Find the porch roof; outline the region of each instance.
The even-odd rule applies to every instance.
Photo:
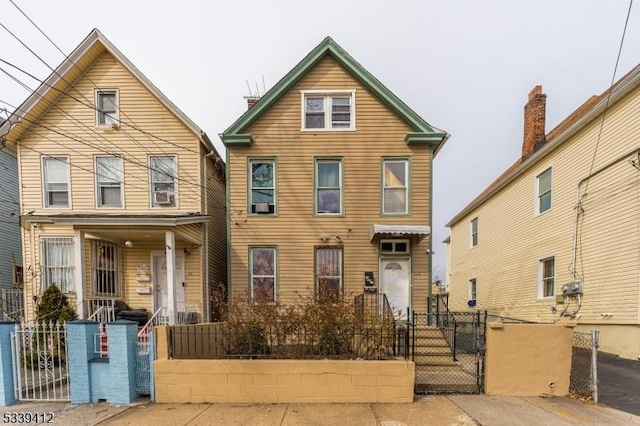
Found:
[[[377,237],[396,237],[400,236],[405,237],[417,237],[420,241],[430,234],[430,227],[427,225],[395,225],[375,224],[371,226],[370,235],[370,241],[373,241]]]
[[[207,215],[196,214],[180,215],[151,215],[147,214],[135,215],[130,214],[116,215],[94,214],[58,214],[54,215],[21,215],[21,222],[23,226],[33,223],[45,223],[62,224],[85,225],[114,225],[125,226],[129,225],[144,226],[175,226],[206,222],[210,217]]]

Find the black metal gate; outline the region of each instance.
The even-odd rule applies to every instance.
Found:
[[[449,312],[445,304],[443,309],[436,309],[435,313],[430,314],[417,312],[413,312],[410,328],[410,349],[411,357],[415,363],[416,378],[415,383],[415,393],[462,393],[479,394],[483,392],[484,384],[484,365],[486,313],[474,312]]]

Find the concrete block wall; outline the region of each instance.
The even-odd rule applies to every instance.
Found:
[[[366,361],[318,360],[175,360],[161,359],[159,353],[154,365],[155,401],[159,403],[373,403],[409,403],[413,401],[415,373],[414,362],[405,360]]]

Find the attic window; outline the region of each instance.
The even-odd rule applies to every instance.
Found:
[[[108,126],[117,127],[119,122],[118,103],[118,94],[117,90],[98,90],[96,93],[96,126]]]
[[[302,130],[325,131],[351,131],[355,130],[355,91],[323,91],[309,90],[307,91],[301,91],[302,97],[302,109],[301,126]]]

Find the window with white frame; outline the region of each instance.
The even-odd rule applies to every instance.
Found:
[[[342,200],[342,162],[339,160],[326,160],[316,160],[315,165],[315,204],[316,214],[321,215],[341,215],[343,211]]]
[[[123,207],[123,162],[121,157],[111,156],[96,157],[96,173],[97,205],[100,207]]]
[[[474,301],[475,303],[477,296],[477,278],[473,278],[469,280],[468,285],[468,300],[470,301]]]
[[[477,217],[473,219],[472,219],[470,223],[470,243],[471,247],[474,247],[478,245],[478,219]]]
[[[255,247],[250,249],[250,288],[252,300],[258,302],[266,302],[275,301],[276,297],[276,249],[267,247]]]
[[[71,293],[75,291],[74,280],[73,237],[41,237],[41,254],[42,284],[43,290],[52,285],[56,285],[60,290],[66,293]]]
[[[543,172],[536,177],[537,202],[537,206],[536,211],[538,214],[543,213],[551,209],[552,201],[552,170],[553,169],[549,168]]]
[[[385,159],[383,162],[383,175],[382,214],[404,214],[408,213],[408,197],[409,163],[407,159]]]
[[[151,197],[151,203],[153,207],[176,207],[176,160],[175,156],[150,156],[150,163]]]
[[[92,288],[93,294],[97,296],[119,297],[120,293],[121,274],[120,263],[120,252],[118,244],[106,241],[92,240],[91,245]]]
[[[271,160],[250,160],[250,210],[252,214],[274,214],[276,210],[275,165],[275,161]]]
[[[538,286],[538,297],[540,298],[555,297],[555,257],[549,257],[539,261],[538,268],[539,281]]]
[[[302,128],[306,130],[353,130],[355,126],[354,118],[355,114],[354,107],[355,91],[329,93],[315,92],[303,92],[303,124]]]
[[[43,157],[43,169],[44,203],[45,207],[69,207],[69,189],[70,185],[69,164],[69,157],[63,156],[57,157]]]
[[[316,268],[316,293],[318,300],[323,301],[336,299],[341,295],[342,289],[342,260],[343,256],[342,247],[318,247],[315,254]]]
[[[118,103],[118,92],[115,90],[98,90],[96,93],[96,122],[98,126],[117,126],[119,122]]]

